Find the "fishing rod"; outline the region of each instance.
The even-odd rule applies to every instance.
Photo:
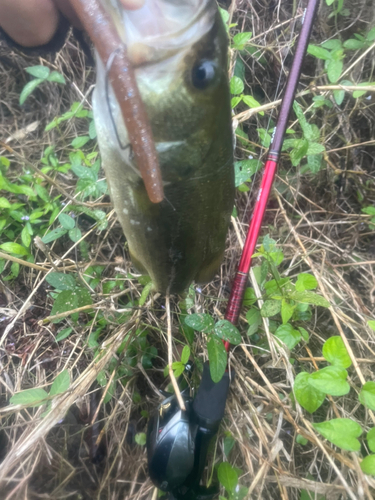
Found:
[[[186,411],[180,409],[175,395],[171,394],[159,405],[158,410],[149,422],[147,437],[147,445],[149,473],[154,484],[163,491],[170,492],[170,500],[210,500],[219,493],[218,485],[205,488],[200,483],[206,461],[210,441],[216,434],[224,414],[227,397],[229,390],[230,376],[228,369],[219,383],[214,383],[211,378],[208,363],[205,363],[201,382],[194,400],[183,392]],[[233,283],[225,315],[225,319],[235,325],[238,321],[252,260],[276,172],[287,124],[297,87],[313,24],[320,0],[309,0],[302,19],[302,26],[287,83],[284,96],[266,160],[261,184],[238,268]],[[230,342],[223,341],[228,355],[230,350]],[[188,364],[186,370],[189,374],[192,368]]]

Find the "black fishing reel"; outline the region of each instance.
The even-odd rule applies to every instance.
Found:
[[[174,394],[165,393],[166,397],[159,406],[149,422],[147,434],[147,447],[149,474],[152,481],[160,490],[170,493],[169,500],[209,500],[215,497],[219,492],[218,484],[208,488],[199,485],[206,462],[208,448],[212,438],[217,432],[224,413],[229,386],[229,374],[225,373],[220,382],[216,384],[211,379],[208,363],[205,363],[201,382],[196,396],[193,400],[188,393],[189,388],[182,392],[186,411],[182,411]]]

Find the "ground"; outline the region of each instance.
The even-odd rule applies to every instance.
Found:
[[[148,417],[159,400],[157,389],[168,384],[163,374],[167,361],[165,297],[147,293],[147,280],[133,270],[122,231],[113,212],[99,165],[90,109],[95,72],[81,48],[72,36],[58,54],[45,57],[27,56],[0,44],[0,146],[2,190],[0,200],[1,324],[0,339],[0,478],[4,499],[140,499],[156,498],[156,491],[148,478],[144,436]],[[321,3],[310,42],[315,46],[305,58],[297,94],[298,105],[289,117],[289,131],[262,230],[263,255],[254,258],[255,272],[238,326],[243,342],[230,353],[230,365],[235,372],[224,420],[210,458],[208,474],[216,478],[217,465],[228,460],[248,498],[276,499],[372,499],[375,491],[375,481],[361,463],[373,450],[365,434],[375,426],[371,393],[364,403],[362,386],[374,379],[375,301],[375,215],[374,94],[373,90],[375,9],[372,1],[335,2]],[[176,361],[187,343],[198,367],[207,357],[207,335],[196,331],[193,339],[183,320],[187,313],[205,313],[222,320],[260,180],[251,161],[264,158],[292,60],[295,39],[299,31],[303,5],[287,2],[234,0],[223,6],[230,29],[232,93],[239,98],[233,102],[233,119],[237,137],[236,162],[238,191],[223,266],[213,282],[203,287],[194,286],[186,296],[171,298],[171,307]],[[337,396],[325,386],[321,407],[310,413],[294,382],[301,373],[314,374],[339,358],[350,357],[346,365],[349,385]],[[321,434],[313,425],[343,417],[362,426],[352,447],[333,437]],[[24,68],[42,64],[65,75],[66,85],[44,81],[20,106],[19,95],[31,77]],[[39,400],[49,395],[52,404],[12,406],[9,398],[26,389],[40,389]],[[297,306],[295,291],[306,278],[323,301]],[[261,299],[281,305],[274,314],[266,313],[262,302],[250,299],[258,288]],[[54,127],[44,127],[70,110],[74,102],[81,104]],[[290,336],[279,343],[281,323],[290,324]],[[327,338],[342,339],[329,358]],[[271,280],[276,280],[281,290],[270,299]],[[239,494],[221,489],[225,498],[239,498]],[[349,90],[331,87],[344,81]],[[358,96],[358,84],[366,85],[363,94]],[[56,239],[44,239],[54,228]],[[7,243],[18,243],[25,251],[11,247]],[[71,277],[61,283],[61,272]]]

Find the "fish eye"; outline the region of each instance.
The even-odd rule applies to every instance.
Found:
[[[196,64],[193,68],[192,73],[192,82],[195,87],[200,90],[206,89],[215,79],[217,71],[216,64],[212,61],[204,60],[206,61],[201,61]]]

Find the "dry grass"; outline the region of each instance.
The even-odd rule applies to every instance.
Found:
[[[301,106],[307,111],[314,95],[325,94],[334,107],[318,109],[306,116],[321,129],[326,150],[324,167],[317,175],[299,173],[284,155],[262,232],[275,238],[285,254],[282,271],[292,277],[303,271],[316,275],[320,292],[333,304],[329,310],[316,309],[309,326],[310,344],[295,348],[293,366],[288,352],[275,347],[270,333],[268,350],[253,355],[243,317],[239,324],[245,342],[233,351],[229,360],[236,373],[224,421],[217,443],[216,461],[222,461],[224,432],[230,431],[236,442],[229,461],[243,471],[239,482],[249,487],[249,498],[300,500],[301,489],[310,490],[312,498],[343,499],[373,499],[375,481],[361,472],[358,455],[340,450],[319,437],[311,425],[315,417],[292,404],[290,396],[295,375],[303,370],[312,372],[321,361],[321,346],[330,335],[342,335],[354,363],[348,376],[352,389],[348,396],[328,400],[319,411],[319,420],[341,416],[357,420],[366,431],[374,426],[375,416],[358,404],[357,394],[364,381],[374,380],[375,334],[366,324],[375,314],[375,232],[367,226],[368,217],[360,209],[375,203],[374,96],[357,100],[347,96],[340,108],[335,104],[320,62],[310,57],[305,62],[299,88]],[[16,282],[1,282],[0,399],[0,475],[2,499],[151,499],[155,491],[147,475],[145,450],[134,443],[134,434],[145,430],[146,420],[140,411],[152,411],[159,399],[154,389],[164,384],[162,372],[167,361],[167,322],[163,297],[153,296],[144,307],[134,309],[130,320],[120,328],[110,324],[100,338],[101,359],[94,361],[94,350],[87,347],[87,338],[92,329],[83,310],[71,336],[59,343],[54,342],[58,325],[39,322],[50,314],[51,304],[44,276],[55,267],[82,272],[95,262],[105,266],[103,280],[111,279],[120,267],[128,297],[139,298],[143,287],[127,274],[131,267],[119,225],[108,205],[109,227],[103,234],[88,229],[83,236],[89,247],[89,259],[83,259],[77,245],[56,245],[48,256],[34,246],[35,261],[41,270],[24,266]],[[63,88],[51,84],[34,93],[21,110],[17,98],[28,78],[22,68],[39,63],[38,59],[27,57],[0,46],[0,139],[16,150],[16,156],[0,146],[0,154],[10,157],[15,176],[26,161],[37,166],[45,146],[53,143],[60,158],[73,138],[86,132],[78,119],[66,123],[59,131],[43,132],[45,123],[66,111],[74,100],[89,103],[95,72],[85,65],[85,57],[71,38],[56,58],[40,61],[66,74],[68,84]],[[234,0],[228,7],[237,31],[252,31],[261,52],[244,59],[247,92],[265,103],[265,117],[240,109],[234,120],[242,123],[257,156],[264,155],[256,129],[266,127],[282,93],[291,60],[290,50],[300,26],[292,21],[293,4]],[[195,312],[210,312],[216,319],[223,316],[231,282],[248,224],[248,210],[254,201],[255,192],[239,194],[236,203],[239,215],[230,229],[226,259],[216,280],[195,294]],[[108,404],[102,403],[105,392],[95,383],[98,372],[106,367],[109,383],[115,372],[108,369],[119,360],[116,351],[128,332],[134,333],[137,328],[147,329],[149,342],[159,349],[154,369],[146,371],[138,364],[131,376],[117,381],[114,396]],[[315,43],[339,36],[343,41],[375,24],[375,7],[370,0],[349,4],[350,16],[327,19],[332,9],[322,4],[312,36]],[[9,397],[21,389],[47,386],[66,367],[73,381],[69,390],[53,400],[53,410],[42,419],[43,408],[26,409],[9,405]],[[345,59],[346,77],[355,82],[374,81],[373,49],[366,54],[350,51]],[[111,312],[125,307],[119,293],[105,296],[94,294],[95,307],[110,318]],[[74,195],[74,178],[68,175],[56,175],[53,185],[45,184],[53,192]],[[176,357],[182,339],[178,329],[179,298],[171,298],[171,305]],[[205,339],[197,335],[193,353],[202,359],[206,358]],[[310,442],[304,447],[295,443],[297,433]],[[239,160],[248,154],[239,143],[236,155]],[[289,123],[299,131],[298,123]]]

